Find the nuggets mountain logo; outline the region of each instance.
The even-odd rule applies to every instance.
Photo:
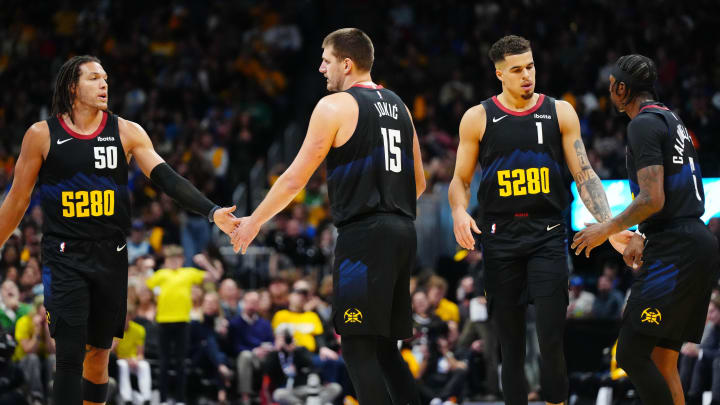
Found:
[[[661,312],[656,308],[646,308],[641,314],[641,323],[653,323],[659,325],[662,318]]]
[[[362,323],[362,320],[363,316],[360,310],[359,310],[355,308],[348,308],[344,313],[344,323]]]

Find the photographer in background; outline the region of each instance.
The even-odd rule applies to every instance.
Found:
[[[283,332],[276,333],[275,344],[275,350],[268,354],[266,360],[266,374],[270,377],[271,387],[274,391],[272,395],[273,400],[283,405],[303,405],[312,398],[316,404],[331,404],[337,396],[341,393],[342,389],[340,385],[332,382],[322,387],[319,375],[312,372],[312,354],[305,347],[296,345],[292,335],[287,328]]]

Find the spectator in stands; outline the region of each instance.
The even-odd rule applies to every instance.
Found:
[[[218,292],[220,297],[220,303],[224,313],[227,318],[231,318],[240,313],[241,309],[241,302],[240,304],[241,293],[236,282],[231,278],[225,278],[220,284]]]
[[[146,238],[146,232],[144,223],[140,220],[135,220],[132,224],[130,236],[127,240],[128,264],[133,263],[140,257],[151,254],[153,251],[149,243]]]
[[[598,278],[597,287],[597,294],[593,303],[592,310],[592,316],[599,319],[619,319],[620,317],[624,302],[624,297],[617,289],[613,288],[611,278],[606,275],[602,275]]]
[[[483,400],[492,401],[499,399],[498,352],[498,341],[488,317],[487,300],[485,296],[471,298],[469,305],[469,315],[461,334],[459,338],[458,347],[466,352],[465,356],[468,360],[469,386],[469,392],[473,393],[484,392]]]
[[[229,334],[229,343],[237,360],[238,390],[244,405],[249,405],[253,389],[254,378],[261,369],[262,362],[273,346],[274,338],[271,325],[268,321],[258,315],[260,296],[256,291],[247,291],[243,297],[242,312],[230,319]]]
[[[460,320],[459,309],[456,304],[445,298],[448,286],[446,281],[442,278],[436,275],[432,275],[428,281],[426,287],[428,300],[431,308],[438,317],[444,321],[453,321],[459,324]]]
[[[233,373],[228,366],[230,361],[221,349],[222,343],[227,339],[228,331],[228,323],[221,311],[218,294],[214,292],[207,292],[203,298],[203,320],[191,322],[191,333],[189,349],[189,358],[191,359],[193,368],[198,368],[201,372],[200,376],[208,377],[215,385],[217,400],[221,403],[227,402],[227,389],[230,385]]]
[[[567,318],[574,318],[576,319],[589,317],[591,315],[594,301],[595,298],[593,294],[587,291],[584,291],[584,280],[579,275],[571,278],[569,285],[569,303],[567,309]]]
[[[125,323],[123,338],[117,342],[114,350],[117,356],[118,378],[119,392],[122,399],[125,403],[134,403],[136,397],[144,404],[149,404],[152,396],[151,371],[149,363],[144,359],[144,352],[146,332],[144,327],[134,321],[136,310],[134,303],[129,303]],[[138,382],[139,392],[134,392],[132,388],[130,374],[136,375]]]
[[[177,380],[174,386],[174,398],[176,402],[184,402],[185,396],[185,368],[183,364],[186,355],[189,335],[190,310],[192,305],[191,298],[191,291],[192,285],[208,281],[213,282],[218,280],[221,276],[221,272],[205,262],[205,271],[189,267],[182,267],[184,260],[183,248],[176,245],[171,245],[164,248],[165,267],[156,271],[146,282],[147,286],[152,289],[159,288],[156,321],[159,329],[160,373],[160,393],[162,402],[166,402],[170,392],[168,382],[170,363],[175,362],[174,367],[177,373]]]
[[[277,278],[272,280],[271,279],[268,289],[269,294],[271,302],[271,313],[274,314],[281,310],[288,308],[289,302],[289,292],[290,288],[289,284],[285,279]]]
[[[5,280],[0,286],[0,326],[3,330],[14,334],[15,324],[18,319],[32,310],[32,305],[26,304],[20,301],[20,296],[19,289],[13,280]]]
[[[302,405],[309,396],[313,396],[320,401],[315,403],[327,404],[332,403],[342,390],[341,385],[332,382],[322,387],[319,375],[313,372],[312,354],[305,346],[296,345],[292,335],[287,330],[275,336],[275,349],[269,353],[265,364],[265,371],[269,377],[273,392],[272,397],[274,401],[284,405]]]
[[[25,376],[32,399],[41,403],[45,403],[45,399],[49,397],[47,389],[52,378],[55,364],[55,342],[50,336],[49,326],[45,316],[46,312],[43,302],[43,296],[35,296],[33,303],[33,307],[31,311],[17,320],[15,331],[15,339],[17,343],[12,361],[18,362]]]
[[[9,332],[0,328],[0,405],[26,405],[27,403],[24,393],[25,389],[25,377],[21,368],[11,359],[16,348],[16,343]],[[36,400],[34,405],[42,402]]]
[[[700,344],[687,342],[682,346],[679,370],[683,387],[687,397],[689,405],[699,405],[702,399],[703,391],[712,390],[712,396],[713,404],[720,403],[720,297],[716,297],[711,300],[708,310],[707,318],[708,322],[705,328]]]
[[[428,347],[420,367],[419,391],[424,401],[430,401],[431,405],[442,405],[461,403],[467,371],[467,361],[455,355],[455,345],[456,339],[451,338],[451,329],[444,323],[444,327],[430,333],[428,337]]]
[[[309,295],[309,291],[305,289],[294,289],[289,293],[288,309],[279,310],[273,317],[271,324],[275,335],[281,335],[287,331],[292,334],[296,345],[305,348],[312,353],[323,347],[316,342],[316,338],[322,336],[324,330],[322,324],[318,315],[313,312],[305,311],[304,306]]]
[[[36,295],[43,292],[43,288],[40,269],[40,264],[36,256],[31,256],[27,262],[20,277],[18,285],[20,292],[20,299],[24,302],[31,302]]]

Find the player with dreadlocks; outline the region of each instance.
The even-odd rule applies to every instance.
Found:
[[[698,157],[689,134],[680,118],[667,107],[655,100],[654,84],[657,78],[657,71],[653,60],[638,54],[619,57],[610,76],[610,97],[616,108],[630,117],[627,134],[627,169],[634,200],[624,211],[609,221],[589,226],[575,236],[572,246],[578,255],[586,248],[586,255],[610,236],[639,223],[639,232],[624,239],[626,246],[621,252],[627,265],[633,268],[635,278],[624,314],[617,347],[617,363],[627,372],[644,404],[660,405],[685,404],[677,366],[678,356],[682,343],[687,341],[700,343],[712,287],[718,277],[718,242],[699,218],[704,212],[704,195]]]
[[[42,250],[44,295],[50,331],[56,342],[56,372],[53,388],[53,403],[57,405],[103,403],[107,400],[109,351],[114,337],[122,338],[127,300],[127,257],[126,240],[130,225],[130,206],[128,185],[128,166],[132,156],[143,173],[161,190],[177,201],[184,208],[205,215],[227,233],[233,229],[236,219],[232,213],[234,207],[220,208],[174,171],[155,151],[148,135],[138,124],[123,119],[108,111],[108,76],[97,58],[88,55],[71,57],[60,69],[54,89],[51,118],[32,125],[26,132],[15,168],[12,186],[0,209],[0,246],[5,243],[26,212],[36,180],[44,216]]]

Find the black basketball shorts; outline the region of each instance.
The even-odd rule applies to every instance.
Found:
[[[555,294],[568,295],[568,254],[565,222],[559,217],[542,218],[522,217],[504,217],[502,218],[486,218],[481,227],[480,241],[484,260],[483,282],[491,310],[526,305],[538,297],[546,297]]]
[[[409,218],[392,214],[376,214],[339,227],[333,272],[333,280],[334,290],[332,303],[333,313],[333,323],[338,334],[343,335],[379,335],[396,339],[404,339],[412,336],[412,320],[409,290],[409,279],[416,257],[416,233],[413,221]]]
[[[110,348],[114,337],[123,338],[127,301],[128,269],[126,241],[120,238],[116,240],[80,240],[64,239],[45,235],[42,242],[42,277],[44,288],[45,304],[51,335],[54,335],[58,320],[61,318],[72,327],[87,327],[87,343],[98,348]]]
[[[630,322],[639,333],[676,341],[688,341],[699,343],[704,329],[711,291],[718,277],[718,241],[702,222],[696,219],[676,221],[666,226],[660,231],[646,234],[647,239],[643,254],[643,264],[634,280],[623,317],[623,322]]]

